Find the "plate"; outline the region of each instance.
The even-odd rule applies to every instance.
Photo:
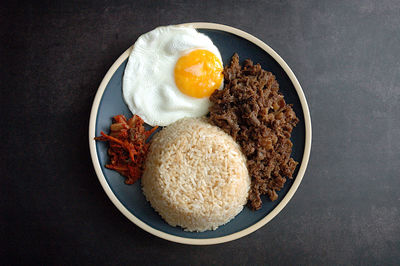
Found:
[[[263,196],[263,207],[257,211],[252,211],[247,207],[231,221],[214,231],[199,232],[187,232],[178,227],[173,227],[169,225],[157,214],[146,200],[141,190],[140,181],[132,185],[124,185],[124,178],[114,171],[104,168],[108,160],[106,142],[94,142],[94,137],[100,135],[100,131],[108,132],[112,117],[119,114],[124,114],[127,118],[132,116],[122,97],[122,79],[127,60],[132,47],[127,50],[119,57],[106,74],[97,91],[91,111],[89,127],[89,143],[92,161],[99,180],[106,193],[115,206],[130,220],[138,226],[148,232],[163,239],[186,244],[202,245],[222,243],[243,237],[255,231],[267,223],[281,211],[293,196],[299,185],[305,172],[310,154],[311,142],[311,123],[309,111],[303,91],[296,77],[284,60],[272,49],[262,41],[251,35],[238,29],[224,25],[211,23],[189,23],[185,25],[194,27],[211,38],[213,42],[220,50],[224,65],[228,65],[233,54],[238,53],[241,61],[248,58],[261,65],[265,69],[275,75],[280,87],[280,91],[284,96],[287,103],[293,104],[293,108],[300,121],[292,132],[293,149],[292,156],[299,164],[293,175],[293,179],[287,181],[283,189],[278,193],[279,197],[273,203]]]

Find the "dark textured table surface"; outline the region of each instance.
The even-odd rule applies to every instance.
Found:
[[[1,132],[0,227],[2,240],[1,261],[19,264],[135,264],[228,265],[281,264],[285,265],[308,264],[320,265],[345,264],[396,265],[400,259],[400,2],[395,0],[368,1],[195,1],[191,3],[179,1],[169,3],[160,1],[93,1],[77,3],[66,1],[43,1],[37,4],[14,1],[0,4],[1,66],[0,126]],[[259,230],[239,240],[214,246],[189,246],[165,241],[147,233],[126,219],[113,205],[98,182],[89,155],[87,130],[91,105],[98,86],[106,72],[119,55],[133,43],[139,35],[157,26],[194,21],[204,21],[226,24],[246,31],[263,40],[282,56],[294,72],[302,85],[310,107],[313,129],[313,140],[310,162],[302,183],[292,200],[278,216]]]

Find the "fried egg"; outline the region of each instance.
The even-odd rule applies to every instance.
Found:
[[[210,103],[209,96],[217,89],[223,87],[223,66],[220,53],[209,37],[191,28],[183,26],[166,26],[157,28],[139,37],[132,48],[123,78],[123,97],[131,112],[140,116],[148,124],[153,126],[157,125],[166,126],[184,117],[199,117],[207,114]]]

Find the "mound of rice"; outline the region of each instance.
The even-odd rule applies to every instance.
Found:
[[[246,204],[250,187],[250,179],[246,165],[246,160],[239,147],[233,139],[219,128],[208,124],[204,118],[184,118],[166,127],[154,136],[147,156],[144,173],[141,180],[144,194],[152,206],[162,217],[168,223],[173,226],[180,226],[187,231],[198,231],[213,230],[229,221],[242,211],[244,205]]]

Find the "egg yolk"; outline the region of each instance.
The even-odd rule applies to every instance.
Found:
[[[198,49],[191,52],[179,58],[175,66],[174,73],[176,85],[181,92],[189,96],[197,98],[209,97],[214,91],[220,87],[223,80],[222,69],[223,71],[222,63],[217,56],[208,50]]]

